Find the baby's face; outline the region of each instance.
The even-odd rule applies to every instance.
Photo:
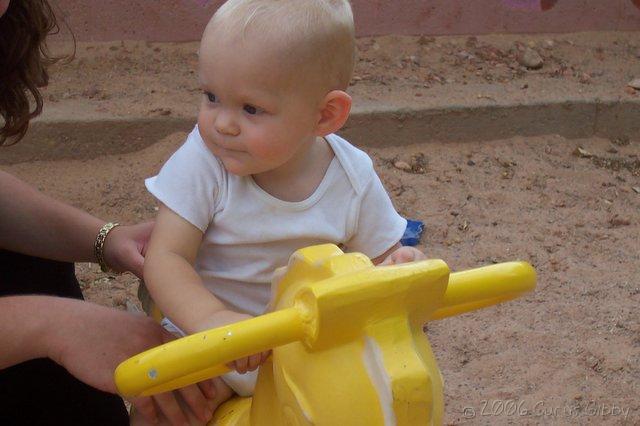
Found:
[[[319,105],[301,89],[289,84],[287,77],[292,71],[286,72],[266,43],[252,42],[206,33],[200,48],[199,73],[203,92],[198,121],[199,131],[208,148],[219,158],[229,172],[241,176],[252,175],[274,170],[290,161],[298,150],[314,139],[315,126],[320,118]]]

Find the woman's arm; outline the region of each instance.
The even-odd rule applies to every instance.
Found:
[[[113,379],[113,372],[118,363],[133,355],[146,349],[164,342],[163,330],[149,318],[104,307],[80,300],[48,296],[9,296],[0,298],[0,345],[3,349],[0,353],[0,369],[32,359],[47,357],[52,359],[69,370],[71,374],[88,384],[102,390],[115,393],[116,389]]]
[[[23,182],[7,173],[0,171],[0,248],[38,257],[71,262],[96,262],[94,251],[94,243],[98,232],[105,222],[81,210],[63,203],[45,195]],[[104,255],[107,265],[118,272],[130,271],[142,277],[143,256],[153,224],[146,223],[137,225],[116,227],[109,233],[104,246]]]
[[[93,246],[97,233],[105,222],[85,212],[58,201],[39,192],[34,188],[7,173],[0,171],[0,247],[13,251],[54,260],[67,261],[95,262]]]
[[[114,378],[114,371],[118,364],[128,358],[147,349],[167,342],[172,337],[149,317],[132,314],[74,299],[48,296],[7,296],[0,299],[0,369],[36,358],[49,358],[64,367],[76,378],[89,385],[106,392],[117,393]],[[150,422],[158,418],[156,404],[174,424],[187,424],[186,411],[178,405],[173,393],[154,395],[155,405],[151,398],[138,398],[132,402]],[[203,421],[209,421],[211,414],[206,398],[213,398],[215,394],[211,385],[204,382],[202,391],[196,384],[179,390],[194,414]]]

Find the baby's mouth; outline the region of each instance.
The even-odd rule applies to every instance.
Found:
[[[214,141],[213,144],[215,147],[224,151],[233,152],[239,152],[243,151],[241,149],[233,148],[229,147],[229,144],[219,141]]]

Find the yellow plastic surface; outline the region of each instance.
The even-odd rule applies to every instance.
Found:
[[[429,260],[394,266],[374,267],[366,256],[356,253],[345,254],[336,246],[328,244],[298,250],[291,258],[285,273],[275,274],[281,277],[274,291],[273,312],[253,319],[188,336],[142,353],[122,363],[116,371],[115,380],[121,394],[128,397],[153,394],[181,387],[228,371],[224,364],[236,359],[271,348],[274,354],[261,368],[253,398],[234,398],[218,409],[211,424],[224,425],[393,425],[441,424],[443,409],[442,378],[422,326],[428,321],[459,314],[512,299],[534,288],[536,278],[534,269],[525,262],[512,262],[451,274],[442,260]]]

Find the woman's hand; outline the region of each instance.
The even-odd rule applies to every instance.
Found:
[[[119,226],[114,228],[108,235],[105,241],[104,250],[104,255],[107,266],[117,272],[130,271],[142,279],[143,273],[143,264],[148,242],[155,222],[148,222],[140,224],[128,226]]]
[[[100,306],[88,302],[56,298],[54,302],[60,305],[59,315],[52,317],[43,332],[42,339],[46,346],[47,356],[64,367],[78,379],[98,389],[108,392],[117,393],[114,378],[114,372],[119,363],[130,357],[147,349],[171,341],[173,337],[150,318]],[[213,413],[208,402],[215,397],[215,390],[209,380],[198,385],[193,385],[180,389],[177,393],[169,392],[150,397],[136,398],[132,402],[144,417],[152,423],[160,417],[157,406],[172,424],[186,424],[189,410],[202,422],[208,421]],[[177,395],[186,403],[183,407],[178,402]]]

